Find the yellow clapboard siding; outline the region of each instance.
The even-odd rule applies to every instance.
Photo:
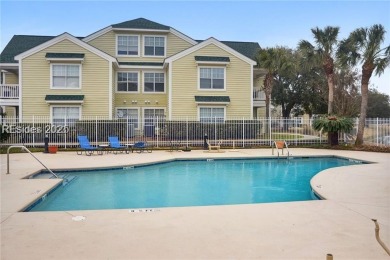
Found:
[[[5,84],[19,84],[19,82],[18,75],[8,72],[5,72]]]
[[[251,102],[252,95],[251,90],[252,79],[251,76],[251,65],[211,43],[203,48],[173,62],[172,73],[172,118],[179,117],[197,117],[198,111],[194,96],[230,96],[230,103],[226,110],[226,115],[228,118],[237,117],[248,117],[252,111]],[[198,66],[195,62],[194,56],[219,56],[230,57],[230,62],[226,68],[226,91],[206,91],[198,90]]]
[[[167,49],[166,57],[173,55],[192,46],[191,44],[187,42],[175,35],[171,33],[160,33],[148,32],[136,31],[132,32],[122,31],[110,31],[88,42],[91,45],[107,53],[112,56],[117,58],[119,62],[158,62],[162,63],[165,57],[143,57],[143,36],[167,36],[167,41],[166,45]],[[116,35],[138,35],[140,38],[140,49],[139,57],[135,57],[117,56],[116,51]]]
[[[22,86],[23,117],[26,118],[35,115],[50,115],[50,106],[45,101],[45,95],[73,95],[85,95],[84,103],[82,109],[82,116],[108,116],[109,112],[108,110],[109,72],[109,62],[97,55],[67,40],[64,40],[30,56],[22,60],[23,79]],[[81,85],[81,89],[75,89],[63,90],[50,88],[50,64],[45,58],[46,52],[73,53],[84,53],[85,55],[81,70],[82,72]],[[61,64],[66,62],[58,62]]]

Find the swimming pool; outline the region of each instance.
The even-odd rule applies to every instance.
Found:
[[[145,166],[133,167],[126,167],[119,169],[72,172],[65,173],[67,181],[38,202],[29,207],[26,211],[54,211],[77,210],[170,207],[243,204],[314,200],[310,185],[310,180],[314,175],[323,170],[329,168],[356,164],[362,162],[333,157],[313,158],[275,159],[240,159],[176,161]]]

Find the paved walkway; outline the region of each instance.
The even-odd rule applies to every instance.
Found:
[[[1,154],[1,259],[195,259],[257,258],[270,259],[325,259],[327,253],[332,253],[335,259],[390,259],[375,239],[373,218],[377,218],[381,228],[380,233],[382,239],[390,248],[390,154],[309,149],[298,149],[289,149],[294,156],[334,155],[375,162],[376,163],[328,169],[316,175],[311,182],[313,188],[327,200],[298,202],[198,207],[164,208],[150,212],[132,212],[128,210],[102,210],[55,212],[18,212],[39,197],[55,186],[59,180],[21,179],[43,168],[29,154],[11,154],[11,174],[6,175],[6,156]],[[53,169],[124,166],[182,158],[271,157],[271,149],[254,149],[220,153],[207,153],[202,151],[180,152],[155,151],[149,154],[106,154],[102,156],[77,156],[75,152],[60,152],[56,154],[37,153],[36,156]],[[81,221],[73,221],[76,216],[86,217]]]

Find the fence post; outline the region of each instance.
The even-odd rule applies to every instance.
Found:
[[[377,146],[379,146],[379,119],[377,116],[376,120],[377,118],[376,123],[376,133],[377,139],[376,137],[377,141]]]
[[[159,125],[159,116],[157,116],[156,119],[156,125],[155,132],[157,129],[157,132],[155,133],[157,137],[157,141],[156,146],[159,147],[159,136],[160,132]]]
[[[67,130],[65,129],[69,129],[67,126],[67,117],[65,116],[64,126],[63,130],[64,128],[64,143],[65,141],[64,146],[65,150],[67,147]]]
[[[33,142],[33,146],[35,149],[35,132],[34,130],[32,136]],[[33,118],[33,129],[35,129],[35,116],[34,114],[32,120]]]
[[[98,141],[98,119],[96,115],[95,117],[95,143],[96,141],[95,145],[97,145]]]
[[[269,145],[272,146],[272,123],[271,114],[268,119],[265,119],[269,121],[268,124],[268,126],[269,130],[268,128],[269,136]]]
[[[243,116],[242,123],[243,125],[242,130],[242,141],[243,139],[242,143],[242,147],[245,148],[245,121],[243,120],[245,120]]]
[[[297,132],[298,125],[297,124],[297,119],[295,116],[295,123],[294,121],[295,125],[295,137],[296,135],[295,142],[295,146],[297,146],[298,139]]]
[[[126,118],[126,144],[127,148],[128,146],[129,141],[128,143],[129,134],[129,119],[127,115]]]
[[[186,148],[190,147],[189,146],[189,128],[188,119],[188,115],[186,118]]]

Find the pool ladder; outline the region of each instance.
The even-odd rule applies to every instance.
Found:
[[[290,156],[290,153],[288,148],[288,144],[284,141],[273,141],[272,148],[272,155],[274,155],[274,148],[276,148],[277,154],[279,159],[280,152],[279,154],[279,149],[283,150],[282,151],[282,156],[284,153],[284,148],[286,148],[287,152],[287,158],[291,157]]]
[[[53,175],[57,178],[59,178],[58,176],[45,165],[28,149],[24,146],[20,145],[14,145],[16,146],[12,146],[8,147],[7,152],[7,174],[10,174],[10,168],[9,155],[9,151],[13,148],[21,148],[21,150],[23,150],[27,152],[34,158],[43,166]]]

